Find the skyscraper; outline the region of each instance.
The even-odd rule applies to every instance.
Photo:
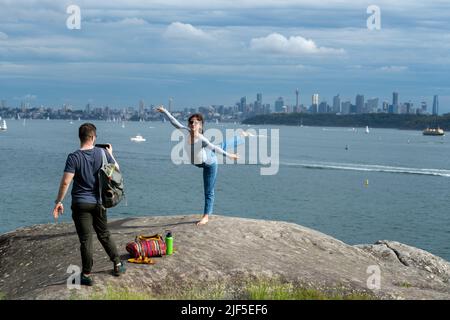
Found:
[[[426,113],[427,111],[427,103],[426,101],[422,101],[421,104],[421,111],[422,113]]]
[[[333,113],[339,113],[342,111],[340,109],[341,105],[340,96],[339,94],[333,97]]]
[[[257,102],[260,104],[262,104],[262,94],[261,93],[257,93]]]
[[[296,94],[296,101],[295,112],[299,112],[299,89],[297,88],[295,92]]]
[[[327,113],[328,111],[328,105],[326,101],[323,101],[319,104],[318,109],[318,113]]]
[[[312,95],[312,99],[311,112],[313,113],[317,113],[318,111],[319,98],[319,94],[314,94]]]
[[[398,92],[393,92],[392,108],[392,112],[395,113],[399,113],[399,105]]]
[[[379,100],[379,98],[372,98],[367,100],[367,109],[366,111],[370,113],[376,113],[378,108]]]
[[[344,114],[349,114],[351,111],[351,102],[349,101],[345,101],[347,102],[342,102],[342,108],[341,113]]]
[[[245,96],[241,98],[240,101],[239,108],[239,112],[245,112],[246,110],[246,98]]]
[[[434,115],[438,115],[439,113],[439,106],[438,95],[434,95],[433,102],[433,109],[432,114]]]
[[[283,112],[284,101],[282,97],[279,97],[275,102],[275,112]]]
[[[364,95],[362,95],[358,94],[356,97],[356,113],[358,114],[363,113],[364,109]]]
[[[319,103],[319,94],[313,94],[312,99],[312,104],[314,105],[318,105]]]

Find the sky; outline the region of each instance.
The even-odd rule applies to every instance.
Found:
[[[398,92],[400,102],[413,102],[416,108],[425,100],[430,112],[434,94],[439,95],[440,113],[450,112],[450,1],[401,1],[326,0],[322,1],[286,0],[133,0],[126,1],[106,0],[88,1],[84,0],[0,0],[0,99],[7,101],[8,106],[18,106],[23,101],[35,106],[61,107],[65,103],[82,108],[87,104],[113,107],[138,106],[141,99],[147,104],[168,104],[169,97],[173,99],[173,109],[213,105],[232,106],[245,95],[248,103],[255,101],[257,92],[263,94],[263,102],[272,104],[281,95],[287,104],[295,105],[295,89],[300,90],[300,103],[310,106],[312,94],[319,93],[319,100],[332,104],[332,97],[339,93],[342,101],[355,101],[356,94],[363,94],[366,100],[375,96],[392,103],[392,91]],[[374,13],[366,11],[371,4],[380,8],[380,29],[368,28],[367,21]],[[80,29],[69,29],[66,23],[74,21],[67,9],[71,4],[80,7]]]

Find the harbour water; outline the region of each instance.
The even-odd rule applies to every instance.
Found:
[[[449,157],[450,141],[448,137],[426,137],[419,131],[411,131],[371,128],[367,135],[365,129],[273,126],[250,126],[254,130],[276,128],[280,130],[280,166],[277,175],[261,176],[259,165],[220,165],[216,187],[215,213],[222,215],[288,221],[318,230],[350,244],[371,243],[382,239],[393,240],[421,248],[450,261],[450,210],[449,193],[450,161]],[[127,199],[108,212],[110,218],[153,215],[201,214],[203,209],[203,187],[201,170],[191,165],[174,165],[170,158],[171,149],[176,143],[169,140],[174,127],[167,122],[127,122],[123,128],[120,123],[93,121],[98,130],[98,143],[111,143],[125,179]],[[51,213],[67,155],[79,147],[77,133],[81,121],[31,120],[23,121],[7,120],[8,130],[0,133],[0,234],[23,226],[54,222]],[[64,201],[66,211],[59,221],[71,222],[70,191]],[[240,127],[239,125],[210,123],[206,126],[222,129]],[[129,140],[140,133],[147,141],[139,143]]]

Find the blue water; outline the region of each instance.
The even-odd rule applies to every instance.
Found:
[[[371,243],[381,239],[394,240],[424,249],[450,261],[450,214],[449,193],[450,161],[449,157],[450,141],[448,137],[424,137],[421,132],[385,129],[372,129],[367,135],[361,127],[355,131],[345,128],[263,126],[280,129],[280,166],[278,174],[271,176],[260,176],[260,165],[220,165],[216,188],[215,213],[223,215],[289,221],[313,228],[350,244]],[[122,129],[118,123],[94,122],[98,127],[98,143],[111,143],[125,178],[127,201],[108,211],[111,218],[149,215],[201,214],[203,209],[203,190],[201,169],[188,165],[174,165],[170,159],[171,148],[177,143],[169,141],[173,129],[169,123],[151,122],[144,123],[130,122]],[[8,131],[0,133],[0,234],[22,226],[53,222],[51,213],[67,155],[79,147],[77,132],[80,122],[34,120],[20,121],[8,120]],[[61,221],[70,222],[70,193],[64,201],[66,209]],[[148,141],[138,144],[129,140],[137,134],[142,134]],[[211,125],[220,129],[235,128],[239,125]],[[256,130],[263,127],[251,126]]]

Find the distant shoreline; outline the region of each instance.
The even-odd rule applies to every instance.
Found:
[[[450,114],[446,114],[441,116],[421,115],[376,114],[341,115],[331,114],[283,113],[273,113],[275,114],[259,115],[254,117],[248,118],[242,122],[242,124],[253,125],[277,125],[300,126],[315,126],[338,127],[361,127],[393,129],[408,130],[423,130],[429,127],[438,126],[444,130],[450,130]]]

